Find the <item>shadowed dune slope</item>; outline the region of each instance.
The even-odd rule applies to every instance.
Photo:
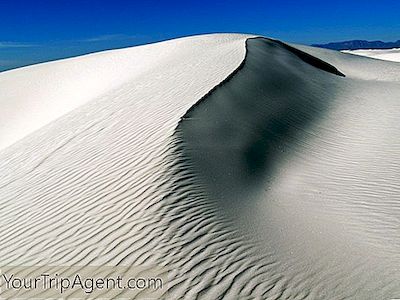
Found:
[[[241,66],[229,77],[205,96],[184,115],[177,129],[177,133],[185,143],[185,148],[199,160],[204,159],[204,171],[209,172],[215,170],[218,174],[206,174],[205,179],[215,183],[216,189],[224,194],[237,186],[238,181],[264,181],[263,175],[273,171],[273,165],[283,153],[283,145],[293,139],[298,131],[311,125],[314,120],[321,118],[335,97],[337,85],[340,80],[331,74],[343,75],[336,68],[308,54],[280,42],[261,38],[247,39],[247,56]]]
[[[243,261],[228,255],[224,258],[234,265],[249,264],[237,275],[236,292],[246,294],[247,286],[258,286],[259,297],[291,299],[338,299],[342,298],[371,299],[396,296],[400,288],[398,281],[400,275],[395,266],[399,263],[396,229],[400,206],[398,181],[394,179],[400,168],[398,159],[393,155],[399,151],[396,141],[400,134],[394,120],[400,115],[394,95],[399,95],[399,85],[371,82],[347,78],[333,66],[315,57],[280,42],[263,38],[247,39],[246,59],[234,74],[204,97],[183,116],[175,132],[180,142],[177,150],[191,166],[196,179],[200,182],[207,199],[216,206],[221,219],[231,223],[231,231],[237,233],[239,244],[250,246]],[[377,101],[384,101],[377,106],[385,110],[395,110],[389,113],[374,111]],[[252,279],[252,266],[258,266],[257,279]],[[377,122],[369,122],[375,115]],[[365,131],[361,128],[368,121]]]

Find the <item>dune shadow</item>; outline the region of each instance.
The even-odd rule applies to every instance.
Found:
[[[186,161],[190,162],[194,173],[200,179],[208,193],[223,203],[233,201],[233,196],[255,186],[273,174],[280,164],[296,145],[300,143],[298,133],[310,126],[327,111],[335,95],[336,84],[344,75],[333,66],[321,60],[281,42],[263,38],[253,38],[246,41],[247,50],[245,59],[235,72],[196,103],[182,118],[175,131],[175,136],[180,142],[176,152]]]

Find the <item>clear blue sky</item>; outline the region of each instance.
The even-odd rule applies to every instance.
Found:
[[[365,0],[307,1],[254,1],[248,0],[214,1],[201,0],[193,1],[140,1],[115,0],[109,1],[25,0],[0,0],[0,71],[24,65],[106,49],[123,47],[200,33],[221,32],[232,32],[255,33],[288,41],[306,44],[354,39],[381,40],[387,41],[400,39],[400,0],[380,0],[369,1]]]

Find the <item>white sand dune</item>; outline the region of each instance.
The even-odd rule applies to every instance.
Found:
[[[38,129],[68,112],[90,101],[100,97],[120,87],[125,83],[145,84],[139,79],[166,64],[171,64],[175,61],[183,63],[185,54],[190,60],[190,64],[194,68],[203,55],[214,55],[215,48],[209,49],[210,53],[201,50],[200,44],[208,42],[201,39],[186,38],[179,41],[169,41],[155,44],[96,53],[78,57],[30,66],[19,69],[1,73],[0,80],[0,149],[12,144],[28,134]],[[227,58],[225,66],[214,76],[223,76],[230,72],[238,57]],[[193,59],[189,58],[193,54],[198,56]],[[195,48],[199,53],[193,53],[193,48]],[[216,83],[210,81],[211,85]],[[163,73],[156,76],[163,76]]]
[[[400,62],[400,49],[394,48],[396,49],[370,49],[350,50],[345,50],[341,52],[357,55],[369,57],[377,59],[385,60],[389,61]]]
[[[144,46],[106,52],[18,69],[0,74],[0,108],[5,107],[8,113],[1,111],[0,190],[0,265],[157,265],[170,269],[170,281],[163,299],[387,299],[400,297],[400,155],[400,101],[400,65],[327,50],[296,45],[289,46],[277,41],[245,35],[217,34],[185,38]]]

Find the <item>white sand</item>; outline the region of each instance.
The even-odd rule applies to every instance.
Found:
[[[12,144],[32,132],[38,129],[68,112],[121,86],[125,83],[132,84],[137,82],[141,85],[146,85],[142,78],[156,69],[160,69],[163,65],[176,63],[187,68],[190,67],[194,68],[206,56],[211,55],[210,61],[220,54],[214,49],[205,49],[207,43],[216,43],[211,38],[187,38],[179,41],[170,41],[149,45],[101,52],[73,58],[35,65],[0,73],[0,149]],[[221,47],[221,53],[227,56],[222,63],[215,77],[220,78],[228,74],[237,63],[238,58],[231,55],[224,43]],[[196,54],[195,58],[185,63],[184,58],[192,54]],[[205,88],[212,87],[214,78],[205,79],[210,83]],[[160,73],[160,81],[167,83]],[[204,50],[198,47],[204,43]],[[165,90],[170,88],[164,85]],[[225,42],[223,36],[221,43]],[[229,46],[233,47],[234,43]]]
[[[344,50],[341,52],[357,55],[369,57],[377,59],[385,60],[389,61],[400,62],[400,49],[362,49],[358,50]]]
[[[400,209],[400,126],[400,64],[302,46],[295,46],[333,65],[345,74],[345,78],[321,70],[273,43],[269,48],[255,48],[252,62],[239,71],[246,79],[228,81],[192,110],[194,114],[179,124],[180,119],[202,97],[226,78],[244,61],[247,35],[222,34],[192,37],[144,46],[106,52],[18,69],[0,74],[0,109],[1,118],[0,183],[0,265],[158,265],[170,268],[171,279],[165,299],[380,299],[397,298],[400,294],[400,238],[399,231]],[[248,149],[263,149],[274,158],[263,165],[264,152],[253,151],[261,172],[248,168]],[[259,76],[262,80],[255,87],[245,81]],[[187,122],[189,138],[178,131]],[[199,134],[190,139],[191,130]],[[271,136],[278,139],[269,144]]]
[[[0,151],[0,249],[1,265],[78,265],[153,264],[162,265],[178,256],[165,252],[164,243],[171,240],[168,232],[176,230],[172,225],[165,231],[171,219],[165,207],[179,197],[165,198],[176,187],[171,174],[176,171],[170,150],[173,132],[180,118],[198,99],[223,80],[242,62],[245,54],[245,35],[205,35],[174,40],[151,45],[107,52],[23,68],[0,74],[1,132],[2,147],[21,139]],[[180,191],[181,197],[186,195],[186,191]],[[190,219],[184,221],[190,227]],[[61,114],[59,119],[49,122]],[[41,126],[38,131],[28,133]]]

